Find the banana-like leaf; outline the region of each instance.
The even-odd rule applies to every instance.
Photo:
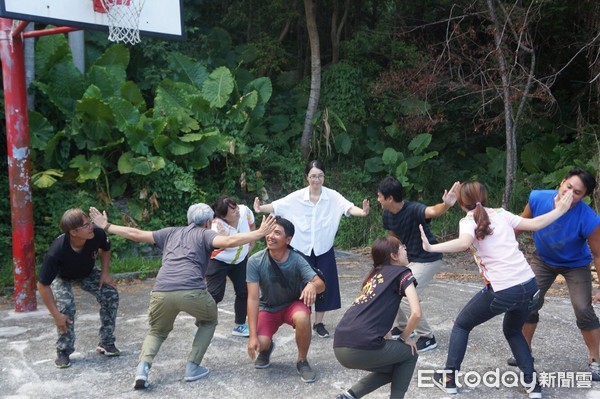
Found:
[[[151,156],[143,157],[137,156],[130,152],[122,154],[118,161],[118,171],[122,174],[134,173],[140,175],[148,175],[160,169],[164,168],[166,164],[164,159],[159,156]]]
[[[222,108],[228,101],[234,88],[234,82],[233,77],[229,69],[225,67],[220,67],[215,69],[204,82],[202,88],[202,96],[210,103],[211,107]]]
[[[46,149],[49,141],[54,135],[54,128],[44,116],[36,111],[30,110],[28,113],[29,128],[31,144],[32,149],[41,150]]]
[[[47,188],[51,186],[57,182],[57,178],[61,178],[64,174],[62,171],[55,169],[49,169],[44,171],[33,174],[31,179],[34,186],[38,188]]]
[[[121,86],[120,90],[120,94],[123,99],[128,101],[132,104],[136,106],[142,113],[146,108],[146,104],[141,92],[139,88],[135,83],[131,81],[127,81]]]
[[[53,68],[56,64],[72,60],[70,48],[65,35],[50,35],[40,37],[36,40],[35,63],[35,75],[38,80],[46,80],[46,76]]]
[[[176,79],[181,82],[187,83],[193,85],[198,88],[201,88],[203,83],[208,76],[208,72],[205,66],[194,60],[180,53],[173,53],[169,58],[169,64],[170,68],[176,75]]]
[[[103,66],[107,67],[118,66],[123,70],[125,70],[129,64],[130,56],[129,50],[122,44],[116,44],[109,47],[101,56],[97,58],[93,65]]]

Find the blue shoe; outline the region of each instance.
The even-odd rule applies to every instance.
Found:
[[[150,363],[144,361],[140,361],[137,367],[134,385],[134,389],[138,390],[141,389],[146,389],[148,386],[148,374],[151,367]]]
[[[237,325],[232,329],[232,333],[230,333],[234,336],[245,337],[249,337],[249,328],[248,326],[245,322],[244,324]]]
[[[184,380],[188,382],[195,381],[209,375],[209,369],[192,362],[188,362],[186,368]]]

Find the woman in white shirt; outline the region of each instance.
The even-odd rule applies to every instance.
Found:
[[[208,290],[217,304],[223,299],[226,285],[226,278],[229,277],[234,287],[235,293],[234,311],[235,315],[235,325],[232,330],[232,335],[245,337],[249,337],[249,330],[246,322],[247,308],[246,261],[254,243],[250,243],[236,247],[215,249],[212,253],[205,276]],[[255,230],[255,220],[252,211],[244,205],[239,205],[231,196],[220,196],[213,207],[215,214],[212,224],[212,230],[223,236],[229,236]]]
[[[457,195],[457,203],[467,214],[459,223],[459,238],[442,243],[431,245],[420,225],[424,250],[431,252],[459,252],[470,248],[485,282],[485,287],[476,294],[463,308],[455,320],[449,343],[445,371],[434,375],[434,383],[448,394],[457,394],[457,375],[466,352],[469,335],[472,329],[498,315],[505,314],[503,322],[503,333],[523,374],[523,385],[528,390],[530,398],[541,398],[541,388],[536,378],[530,349],[522,333],[522,327],[530,311],[537,304],[539,292],[534,274],[519,247],[514,230],[536,231],[548,225],[568,211],[572,201],[572,191],[560,198],[555,198],[555,208],[550,212],[532,219],[525,219],[501,208],[495,209],[485,207],[487,200],[487,191],[480,182],[472,181],[461,184]]]
[[[333,245],[340,221],[342,216],[367,216],[370,209],[369,200],[363,199],[362,210],[346,199],[336,191],[324,186],[325,172],[323,164],[316,159],[308,163],[305,169],[305,175],[308,186],[292,193],[283,198],[266,205],[261,205],[258,196],[253,203],[255,212],[272,213],[290,220],[295,225],[295,234],[291,242],[292,247],[302,253],[309,263],[323,272],[326,285],[325,297],[315,303],[316,316],[313,328],[322,339],[330,336],[323,323],[324,312],[339,309],[341,305],[337,267],[334,254]]]

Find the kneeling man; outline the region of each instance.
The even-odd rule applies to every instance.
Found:
[[[254,361],[255,368],[261,369],[270,367],[270,357],[275,345],[272,338],[280,326],[284,323],[291,325],[295,330],[298,355],[296,367],[302,381],[308,383],[316,381],[317,376],[308,363],[307,356],[312,336],[311,319],[311,307],[314,303],[317,295],[325,290],[325,284],[316,274],[303,257],[289,246],[294,234],[294,225],[287,219],[276,217],[275,228],[266,238],[267,248],[251,256],[247,263],[248,309],[248,324],[250,332],[248,343],[248,354]]]

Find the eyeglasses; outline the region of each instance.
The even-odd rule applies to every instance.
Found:
[[[93,223],[92,221],[84,223],[82,226],[81,226],[76,229],[90,229],[88,228],[93,227]]]
[[[324,179],[325,175],[324,174],[321,174],[317,175],[310,175],[307,177],[311,180],[319,180]]]

